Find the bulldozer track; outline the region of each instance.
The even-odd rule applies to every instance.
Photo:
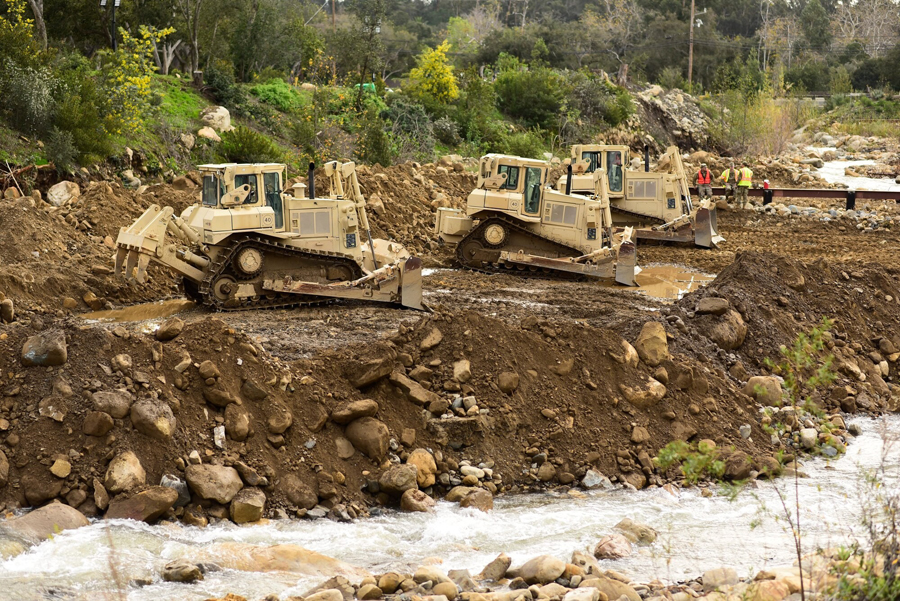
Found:
[[[552,239],[538,235],[523,227],[513,220],[501,217],[493,216],[483,221],[457,244],[456,253],[456,258],[463,268],[471,271],[489,274],[496,274],[503,273],[526,277],[545,279],[553,279],[574,281],[586,279],[582,275],[545,268],[521,269],[513,265],[503,266],[496,264],[484,264],[480,267],[468,264],[463,255],[463,248],[466,241],[475,239],[482,240],[482,232],[493,223],[497,223],[537,240],[557,246],[561,249],[561,256],[579,256],[583,254],[580,250],[558,242]],[[489,248],[497,248],[484,242],[484,247]]]
[[[278,309],[317,306],[333,303],[335,299],[317,296],[277,293],[270,298],[260,297],[241,299],[237,305],[227,305],[225,301],[218,299],[213,292],[213,285],[217,279],[225,275],[233,277],[238,281],[242,280],[232,266],[233,259],[241,249],[249,247],[259,248],[265,253],[276,253],[284,256],[295,257],[324,263],[341,264],[347,266],[355,279],[362,276],[362,270],[356,261],[348,257],[332,253],[295,248],[261,236],[247,236],[235,240],[212,262],[206,276],[199,286],[199,294],[204,304],[219,311],[238,311],[250,309]]]

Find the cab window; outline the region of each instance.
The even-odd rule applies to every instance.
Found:
[[[248,184],[250,185],[250,192],[243,204],[247,205],[256,203],[258,198],[257,191],[257,178],[255,174],[244,174],[240,175],[235,175],[234,181],[236,189]]]
[[[500,165],[498,168],[498,173],[508,175],[504,183],[500,188],[504,190],[514,190],[518,188],[520,168],[506,165]]]
[[[265,173],[263,177],[264,181],[265,197],[266,205],[273,208],[275,215],[275,223],[276,229],[280,229],[284,227],[284,219],[280,183],[280,173]]]
[[[217,177],[213,175],[207,175],[203,177],[202,196],[202,203],[206,206],[217,206],[221,197],[225,192],[224,183]]]
[[[609,188],[610,192],[622,192],[623,188],[623,176],[622,151],[609,151],[607,154],[608,176]]]
[[[533,214],[537,214],[540,209],[540,198],[543,170],[539,168],[530,167],[526,169],[524,203],[525,212]]]
[[[600,152],[582,152],[582,161],[588,162],[588,167],[586,172],[591,173],[597,170],[600,166]]]

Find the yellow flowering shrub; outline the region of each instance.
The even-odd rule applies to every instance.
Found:
[[[407,91],[412,95],[424,101],[433,101],[443,104],[453,101],[459,96],[457,80],[447,56],[450,46],[449,41],[445,41],[435,49],[426,49],[417,59],[417,66],[410,71]]]
[[[156,65],[153,59],[153,46],[175,30],[171,27],[161,30],[141,25],[137,36],[133,36],[123,29],[120,29],[121,42],[117,51],[107,52],[103,72],[108,105],[107,110],[117,123],[116,134],[126,131],[136,131],[142,129],[146,118],[151,108],[151,78],[156,69]]]
[[[27,0],[1,0],[6,8],[6,13],[0,17],[0,57],[11,58],[18,63],[28,62],[38,56],[41,48],[33,38],[33,20],[27,17]]]

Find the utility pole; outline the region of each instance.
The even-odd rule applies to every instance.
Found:
[[[693,60],[694,33],[695,15],[695,0],[691,0],[690,32],[689,35],[689,55],[688,76],[689,92],[692,92],[692,82]]]

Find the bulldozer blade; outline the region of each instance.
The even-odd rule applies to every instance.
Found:
[[[293,294],[311,295],[339,299],[357,300],[389,303],[424,311],[431,311],[422,301],[421,259],[410,257],[404,264],[396,263],[385,266],[357,280],[324,284],[311,282],[295,281],[289,276],[279,280],[265,280],[262,286],[264,290]],[[406,269],[410,270],[410,279],[407,284],[406,279]]]
[[[717,244],[724,241],[724,238],[718,235],[715,227],[716,217],[715,209],[699,208],[696,214],[694,224],[694,241],[696,246],[704,248],[715,248]]]
[[[410,257],[406,261],[403,267],[400,288],[401,305],[413,309],[430,312],[430,310],[422,301],[423,294],[422,277],[422,262],[420,258],[416,257]]]
[[[618,250],[618,256],[616,264],[615,281],[621,285],[630,286],[637,286],[636,275],[641,271],[637,268],[636,251],[636,244],[632,241],[628,240],[621,243]]]
[[[596,263],[580,263],[568,258],[549,258],[536,255],[532,255],[522,252],[514,252],[500,251],[500,264],[504,263],[529,268],[538,268],[569,273],[588,277],[604,279],[614,277],[614,260],[611,256]]]

